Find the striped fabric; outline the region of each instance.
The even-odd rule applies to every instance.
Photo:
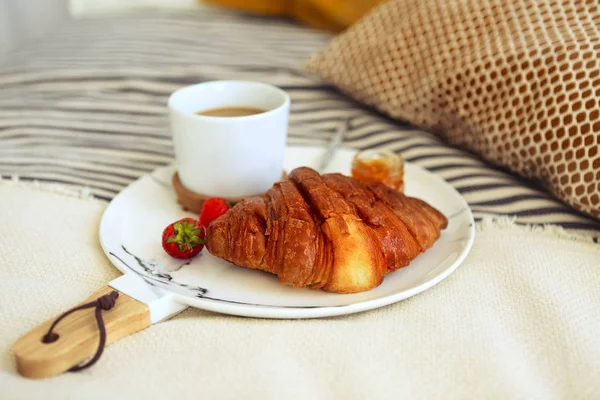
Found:
[[[595,235],[600,234],[600,223],[575,212],[532,184],[486,164],[473,155],[448,146],[431,134],[398,124],[352,101],[302,70],[303,62],[328,41],[328,35],[279,19],[265,19],[206,8],[201,12],[114,15],[76,20],[45,39],[12,53],[0,68],[0,173],[4,179],[17,175],[22,179],[57,182],[67,185],[87,186],[96,197],[109,200],[135,179],[174,160],[165,104],[170,93],[185,85],[216,79],[245,79],[262,81],[281,86],[292,98],[289,134],[289,144],[323,145],[343,119],[353,117],[345,146],[361,149],[382,147],[397,151],[408,160],[441,176],[457,188],[470,204],[477,219],[487,215],[507,214],[516,216],[518,222],[537,224],[551,223]]]

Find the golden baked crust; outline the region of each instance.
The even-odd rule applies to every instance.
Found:
[[[306,166],[293,170],[288,180],[276,183],[264,196],[244,199],[224,215],[212,222],[207,229],[206,246],[210,253],[240,266],[266,271],[277,275],[282,283],[296,287],[309,287],[337,293],[352,293],[368,290],[379,285],[387,273],[408,265],[420,253],[431,247],[447,224],[446,217],[423,201],[394,191],[381,184],[365,184],[340,174],[321,175]]]

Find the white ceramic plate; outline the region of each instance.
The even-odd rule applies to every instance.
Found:
[[[161,248],[161,233],[165,226],[178,219],[188,216],[198,217],[183,211],[177,203],[175,193],[171,186],[171,178],[175,170],[173,166],[161,168],[131,184],[110,202],[103,216],[100,227],[100,240],[104,251],[112,263],[124,273],[136,273],[154,286],[174,294],[175,301],[195,307],[222,313],[264,318],[311,318],[355,313],[388,305],[422,292],[440,282],[456,269],[471,248],[474,238],[474,221],[468,205],[455,189],[439,177],[419,167],[407,163],[405,169],[406,194],[421,198],[445,214],[449,220],[449,224],[433,247],[417,257],[409,266],[387,275],[380,286],[369,291],[355,294],[333,294],[317,290],[292,288],[280,285],[277,277],[267,273],[238,267],[213,256],[204,249],[200,255],[188,262],[172,259]],[[286,152],[285,167],[289,171],[295,167],[316,165],[324,150],[310,147],[289,147]],[[342,150],[337,151],[326,172],[340,172],[348,175],[354,151]],[[208,166],[202,173],[219,173]]]

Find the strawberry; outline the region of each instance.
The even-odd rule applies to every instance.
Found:
[[[204,247],[204,228],[200,225],[199,221],[192,218],[184,218],[167,226],[164,230],[162,236],[162,248],[172,257],[180,259],[184,259],[191,258],[198,254]]]
[[[203,203],[202,209],[200,215],[200,224],[204,227],[208,227],[209,223],[227,212],[229,208],[229,206],[225,200],[221,198],[210,198]]]

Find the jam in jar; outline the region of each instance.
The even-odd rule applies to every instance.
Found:
[[[351,169],[353,178],[364,183],[382,183],[395,190],[400,191],[404,191],[404,161],[402,157],[390,151],[382,150],[365,150],[357,153],[353,160]]]

